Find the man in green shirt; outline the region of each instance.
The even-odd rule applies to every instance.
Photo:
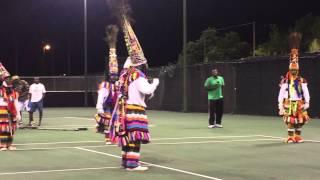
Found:
[[[218,76],[218,70],[219,69],[215,68],[212,71],[212,76],[209,77],[205,82],[204,86],[205,88],[208,92],[208,96],[209,116],[209,124],[208,128],[213,128],[218,127],[216,128],[221,128],[223,127],[221,123],[222,118],[223,114],[223,95],[224,79],[222,76]]]

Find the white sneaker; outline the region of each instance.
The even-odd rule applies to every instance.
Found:
[[[215,128],[215,125],[208,125],[208,128]]]
[[[224,127],[220,124],[216,124],[215,127],[219,128],[223,128]]]
[[[13,151],[18,149],[14,146],[9,146],[7,149]]]
[[[134,168],[126,168],[126,170],[131,171],[144,171],[148,170],[148,167],[140,166],[138,166]]]
[[[8,150],[6,147],[2,147],[1,149],[0,147],[0,151],[4,151]]]
[[[33,121],[27,125],[30,127],[35,127],[35,122]]]
[[[113,144],[109,141],[105,142],[105,145],[111,145]]]
[[[19,121],[18,126],[20,128],[24,126],[23,122],[21,121]]]

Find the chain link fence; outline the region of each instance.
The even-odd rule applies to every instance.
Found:
[[[279,88],[280,76],[285,75],[288,70],[288,57],[265,57],[261,58],[255,58],[244,60],[240,60],[236,62],[194,65],[187,67],[187,91],[188,111],[202,112],[206,112],[208,107],[207,102],[207,94],[203,86],[205,81],[210,75],[212,68],[216,67],[225,80],[224,95],[224,105],[226,113],[250,114],[265,115],[277,115],[277,99]],[[97,94],[97,90],[98,84],[105,78],[102,76],[90,76],[86,77],[80,76],[66,76],[46,77],[44,76],[39,79],[46,87],[48,92],[45,101],[45,106],[57,106],[61,107],[78,106],[83,106],[85,101],[85,91],[88,95],[87,98],[89,106],[95,106]],[[160,78],[160,84],[151,100],[147,99],[148,108],[159,110],[181,111],[183,108],[183,68],[172,64],[165,67],[149,69],[148,78]],[[318,72],[320,68],[320,54],[316,55],[304,56],[300,58],[300,71],[302,76],[307,79],[311,98],[310,114],[313,116],[319,116],[320,103],[318,100],[320,97],[320,73]],[[21,77],[31,83],[34,77]]]

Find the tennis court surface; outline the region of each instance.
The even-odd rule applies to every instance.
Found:
[[[95,133],[93,128],[94,124],[93,116],[95,112],[94,108],[47,108],[44,113],[43,126],[46,130],[26,129],[18,130],[14,141],[18,151],[8,151],[0,152],[0,179],[13,180],[91,180],[110,179],[125,180],[129,179],[146,180],[194,179],[256,180],[281,180],[288,179],[293,180],[300,179],[306,180],[319,179],[320,175],[320,140],[319,133],[320,123],[319,119],[314,119],[303,128],[303,136],[307,142],[300,144],[285,144],[282,139],[286,137],[286,128],[280,117],[235,115],[225,115],[223,119],[224,128],[207,129],[207,113],[185,113],[161,111],[148,111],[151,125],[152,144],[142,145],[141,154],[141,161],[150,169],[145,172],[128,172],[120,167],[120,148],[113,145],[104,145],[103,135]],[[75,131],[79,128],[90,128],[86,131]],[[27,114],[23,114],[24,122],[27,123]]]

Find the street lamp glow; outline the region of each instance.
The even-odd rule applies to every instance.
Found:
[[[49,51],[51,48],[52,47],[48,44],[47,44],[43,47],[44,51]]]

